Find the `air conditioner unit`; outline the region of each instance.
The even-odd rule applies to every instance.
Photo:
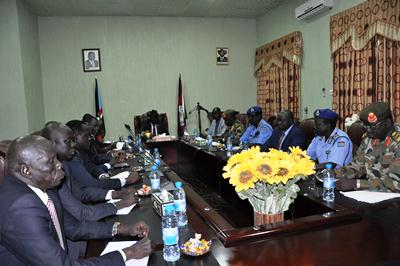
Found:
[[[298,20],[302,20],[308,18],[313,15],[315,15],[333,7],[334,5],[334,0],[310,0],[295,9],[295,15],[297,19]]]

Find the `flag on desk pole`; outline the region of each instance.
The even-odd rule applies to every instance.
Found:
[[[181,77],[181,75],[179,75],[178,95],[178,137],[182,137],[183,136],[185,131],[186,131],[186,120],[187,116],[186,111],[184,100],[182,84]]]
[[[98,134],[96,137],[97,140],[101,142],[102,142],[104,137],[106,133],[104,119],[102,104],[97,78],[95,78],[95,102],[96,112],[96,116],[101,124],[100,127]]]

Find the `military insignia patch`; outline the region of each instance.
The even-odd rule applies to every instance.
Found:
[[[378,121],[376,120],[378,120],[376,115],[372,112],[371,111],[368,115],[368,122],[370,123],[374,123]]]
[[[345,147],[345,142],[344,141],[340,141],[337,143],[337,147]]]

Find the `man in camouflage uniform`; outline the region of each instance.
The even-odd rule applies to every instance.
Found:
[[[225,124],[227,128],[223,136],[224,139],[227,139],[228,136],[231,136],[232,144],[237,146],[240,142],[240,138],[244,131],[244,126],[236,117],[238,113],[237,111],[230,109],[229,109],[224,112],[224,116]]]
[[[360,118],[366,129],[366,133],[356,155],[351,163],[347,166],[336,170],[337,175],[340,179],[335,185],[338,190],[365,189],[392,192],[400,192],[400,125],[394,124],[392,114],[388,103],[380,102],[371,104],[360,112]],[[366,174],[367,179],[359,179]]]

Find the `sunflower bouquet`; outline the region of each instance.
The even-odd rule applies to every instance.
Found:
[[[290,153],[272,149],[268,152],[261,152],[258,146],[233,155],[228,161],[224,169],[223,177],[230,180],[228,181],[234,186],[236,191],[241,199],[248,199],[256,212],[267,214],[273,214],[282,213],[287,210],[297,196],[297,193],[300,189],[296,183],[307,176],[315,173],[315,164],[304,151],[297,147],[290,148]]]

